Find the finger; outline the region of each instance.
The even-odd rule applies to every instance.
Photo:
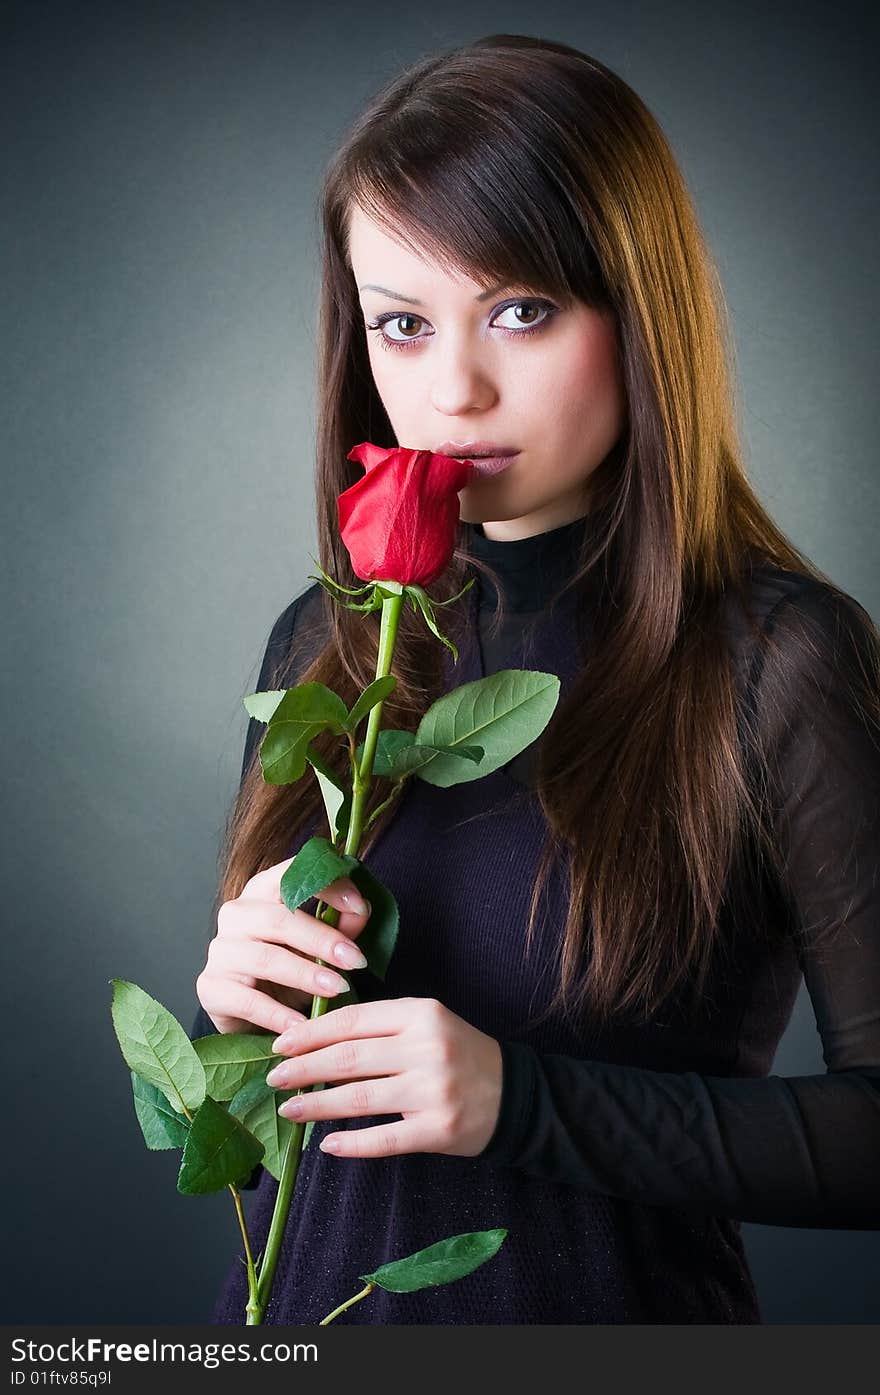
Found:
[[[293,913],[280,903],[274,906],[265,902],[263,914],[256,915],[254,903],[240,900],[224,904],[221,930],[209,947],[209,953],[223,945],[247,943],[252,947],[256,944],[263,948],[277,942],[313,957],[346,969],[365,967],[364,963],[345,962],[352,955],[351,936],[323,923],[299,908]],[[256,976],[271,978],[271,974],[255,968],[248,971]],[[289,982],[283,978],[279,982]]]
[[[397,1156],[411,1153],[432,1151],[430,1142],[424,1135],[417,1124],[405,1121],[363,1129],[353,1129],[327,1135],[320,1143],[321,1150],[339,1157],[367,1158]]]
[[[388,1114],[401,1114],[408,1106],[401,1094],[401,1080],[382,1078],[351,1083],[331,1089],[309,1090],[283,1102],[276,1111],[283,1117],[296,1120],[322,1120]]]
[[[368,925],[372,911],[368,904],[368,909],[365,914],[348,910],[342,911],[339,916],[336,929],[352,940],[356,939]]]
[[[409,998],[370,1000],[337,1008],[307,1022],[293,1024],[289,1037],[287,1033],[273,1043],[273,1050],[278,1054],[307,1052],[339,1041],[367,1037],[394,1036],[412,1020],[415,1003],[426,1001]]]
[[[329,1081],[363,1079],[374,1076],[396,1076],[403,1073],[407,1067],[401,1067],[399,1046],[390,1036],[373,1040],[345,1041],[277,1063],[267,1077],[267,1082],[272,1088],[295,1089]],[[276,1050],[273,1042],[273,1055],[282,1055]]]
[[[351,878],[343,877],[335,880],[324,888],[320,894],[320,899],[344,913],[353,913],[359,920],[367,918],[368,910],[368,904],[356,885]]]
[[[246,899],[267,899],[282,902],[280,887],[284,874],[295,859],[292,857],[254,875],[240,894]],[[364,899],[351,877],[339,877],[320,891],[320,899],[340,911],[354,911],[360,918],[366,914]]]
[[[254,980],[253,976],[249,976],[249,982],[255,982],[256,987],[264,990],[285,1006],[303,1014],[308,1018],[311,1008],[312,1001],[315,995],[305,990],[291,988],[280,984],[258,979]]]
[[[201,1000],[207,1014],[236,1018],[272,1032],[284,1031],[293,1023],[303,1023],[308,1020],[304,1015],[284,1005],[256,988],[230,979],[210,975],[201,980]]]
[[[244,973],[253,978],[304,990],[312,996],[325,996],[332,997],[348,992],[350,987],[348,981],[333,969],[323,967],[292,953],[287,949],[264,941],[234,938],[218,938],[208,947],[212,973],[233,972]]]
[[[284,874],[294,860],[294,855],[256,873],[250,878],[240,893],[240,897],[247,899],[270,900],[281,900],[280,891],[280,883]]]

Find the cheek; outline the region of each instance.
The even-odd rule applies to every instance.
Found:
[[[407,402],[412,403],[413,397],[412,390],[407,391],[407,384],[405,371],[406,365],[399,362],[394,352],[375,348],[370,352],[370,366],[374,384],[377,392],[393,425],[405,420]]]
[[[617,356],[614,323],[597,318],[557,346],[540,385],[532,384],[535,400],[541,402],[543,413],[548,420],[555,420],[563,435],[572,433],[582,440],[585,434],[610,448],[622,430],[626,415],[625,392]]]

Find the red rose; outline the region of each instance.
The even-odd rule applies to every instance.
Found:
[[[458,492],[467,485],[473,467],[470,461],[461,460],[427,450],[383,448],[366,441],[354,447],[346,457],[363,465],[366,475],[337,497],[340,531],[356,575],[365,581],[393,581],[405,585],[426,586],[443,572],[451,560],[460,513]]]

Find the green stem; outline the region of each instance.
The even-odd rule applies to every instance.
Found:
[[[384,702],[380,700],[369,712],[360,768],[355,762],[352,806],[345,851],[348,855],[356,855],[361,836],[364,808],[371,784],[373,762],[378,739]],[[387,676],[390,672],[392,658],[396,640],[400,617],[405,597],[401,594],[387,597],[383,600],[375,679]]]
[[[302,1153],[302,1141],[307,1121],[297,1121],[293,1126],[284,1155],[276,1200],[255,1292],[248,1301],[247,1325],[258,1325],[263,1321],[279,1256]],[[370,710],[360,767],[353,761],[353,796],[345,848],[346,855],[356,856],[362,835],[365,807],[371,784],[373,762],[381,723],[382,701]],[[402,593],[383,598],[376,670],[376,679],[389,675],[404,597]],[[328,905],[315,917],[335,927],[341,912]],[[328,1010],[329,999],[315,996],[312,1003],[311,1020],[321,1016]]]
[[[298,1171],[302,1148],[302,1136],[306,1125],[302,1120],[293,1124],[285,1152],[279,1185],[263,1258],[258,1276],[253,1315],[248,1307],[247,1325],[262,1324],[280,1251],[289,1207]]]
[[[242,1205],[240,1192],[233,1183],[228,1184],[235,1205],[247,1260],[249,1297],[247,1306],[248,1322],[251,1323],[251,1314],[255,1304],[257,1288],[256,1272],[248,1237]],[[193,1116],[181,1099],[182,1110],[191,1125]]]
[[[368,1295],[377,1286],[370,1281],[364,1289],[342,1304],[320,1321],[318,1325],[327,1325],[332,1321],[341,1313]]]
[[[239,1189],[232,1184],[228,1184],[232,1194],[242,1235],[247,1261],[248,1287],[247,1324],[251,1323],[258,1310],[258,1300],[257,1277],[251,1249]]]
[[[257,1284],[255,1267],[249,1242],[241,1200],[240,1192],[233,1183],[228,1184],[235,1205],[247,1260],[249,1297],[246,1311],[248,1315],[247,1322],[252,1322],[251,1314],[256,1311]],[[191,1124],[193,1116],[181,1099],[182,1111]]]
[[[382,804],[378,805],[371,815],[366,824],[367,831],[390,804],[399,797],[406,783],[410,776],[406,776],[396,781],[389,796],[384,800]]]

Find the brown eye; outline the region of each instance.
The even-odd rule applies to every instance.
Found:
[[[408,314],[399,316],[396,323],[400,326],[405,322],[415,323],[417,325],[422,322],[416,317]],[[416,337],[415,335],[410,336],[410,335],[404,328],[403,333],[405,338]]]
[[[383,331],[381,336],[386,343],[397,344],[414,341],[420,337],[417,331],[419,326],[424,323],[419,317],[406,313],[390,314],[380,317],[378,321],[368,328]],[[397,338],[383,332],[392,323],[401,329],[402,338]]]
[[[555,307],[543,301],[523,299],[508,305],[500,312],[499,316],[513,314],[516,318],[516,322],[525,329],[537,326],[535,317],[543,315],[548,319],[553,312]],[[505,329],[510,327],[501,324],[498,328]]]
[[[525,301],[525,307],[526,317],[530,314],[540,314],[540,307]],[[523,305],[519,305],[513,308],[517,314],[521,323],[531,324],[533,321],[519,314]]]

